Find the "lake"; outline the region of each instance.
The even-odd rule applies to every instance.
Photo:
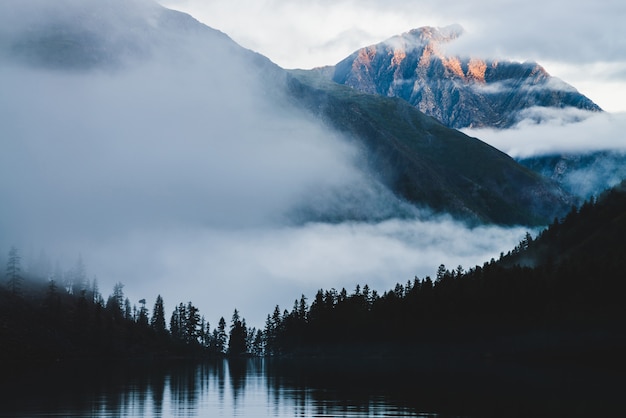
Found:
[[[460,365],[451,360],[447,364],[411,361],[406,359],[294,360],[252,359],[197,361],[122,361],[115,363],[72,362],[3,376],[0,399],[0,417],[235,417],[391,417],[572,416],[595,416],[624,410],[621,400],[625,384],[621,374],[595,370],[546,370],[514,365],[493,364],[487,360],[482,364]]]

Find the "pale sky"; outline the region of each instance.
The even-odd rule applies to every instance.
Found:
[[[242,46],[261,53],[284,68],[308,68],[335,64],[358,48],[380,42],[394,35],[422,26],[443,26],[458,23],[467,31],[455,46],[461,53],[479,57],[539,62],[552,75],[563,79],[609,112],[626,112],[626,24],[626,3],[621,0],[601,0],[593,2],[553,0],[481,0],[477,1],[453,0],[442,2],[431,0],[288,0],[159,0],[162,5],[189,13],[202,22],[227,34]]]

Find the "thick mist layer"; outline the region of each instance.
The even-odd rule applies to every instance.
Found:
[[[252,89],[243,87],[240,79],[221,80],[196,72],[142,68],[125,74],[87,74],[71,75],[3,70],[3,90],[13,100],[2,103],[5,135],[3,157],[4,185],[19,221],[24,210],[35,212],[24,225],[12,221],[7,227],[20,231],[50,229],[50,234],[78,232],[94,229],[110,231],[142,226],[165,226],[171,223],[242,226],[278,220],[310,190],[356,187],[365,182],[363,175],[356,167],[357,153],[340,137],[301,115],[264,100]]]
[[[468,228],[449,219],[420,220],[429,216],[401,202],[359,167],[360,153],[345,139],[295,111],[247,91],[246,100],[236,100],[237,83],[227,87],[213,79],[203,82],[204,74],[194,71],[180,71],[148,65],[124,72],[71,74],[4,67],[0,72],[2,88],[10,99],[0,101],[3,131],[0,158],[0,187],[5,200],[0,215],[3,255],[14,244],[24,252],[26,269],[44,250],[52,268],[59,261],[65,270],[72,268],[80,253],[86,265],[89,279],[97,277],[100,290],[106,297],[116,282],[122,282],[133,303],[142,298],[152,301],[160,293],[171,311],[177,302],[192,300],[213,324],[237,308],[253,323],[259,324],[276,304],[289,309],[293,299],[303,294],[312,298],[317,288],[353,288],[358,282],[383,291],[416,276],[433,275],[438,264],[474,266],[516,245],[525,229]],[[330,223],[305,223],[326,218]]]
[[[243,228],[208,227],[200,225],[172,228],[133,229],[119,235],[111,234],[99,240],[61,241],[43,253],[36,247],[28,247],[23,253],[26,270],[39,271],[43,265],[53,270],[58,259],[66,272],[74,268],[80,255],[74,249],[82,248],[80,256],[86,267],[87,277],[92,281],[96,276],[100,292],[106,296],[111,294],[114,283],[120,281],[125,284],[124,291],[133,304],[144,297],[152,307],[157,294],[162,294],[168,315],[179,302],[192,301],[214,328],[221,315],[228,319],[236,307],[251,326],[262,327],[266,315],[272,312],[275,306],[291,310],[294,300],[303,295],[312,301],[318,289],[345,288],[351,293],[358,284],[366,284],[381,293],[415,278],[434,277],[438,265],[443,263],[451,270],[460,265],[467,269],[484,263],[517,245],[528,230],[524,228],[479,227],[471,229],[449,218],[444,217],[422,221],[393,219],[375,223],[358,222],[326,223],[313,223],[297,226],[268,225]]]
[[[525,115],[527,119],[511,129],[503,130],[481,129],[468,129],[462,130],[469,135],[475,136],[514,157],[524,165],[547,177],[556,181],[568,192],[583,199],[589,199],[616,185],[624,179],[625,173],[624,165],[626,150],[626,114],[591,113],[573,109],[549,109],[537,107],[528,110]]]
[[[523,159],[519,159],[520,163],[530,168],[546,177],[551,178],[560,183],[563,188],[569,192],[584,199],[598,196],[604,191],[619,184],[626,176],[626,150],[605,150],[576,153],[560,153],[541,156],[533,156]]]
[[[626,127],[626,114],[622,113],[610,114],[604,113],[598,114],[572,109],[555,110],[536,107],[530,110],[529,118],[511,129],[497,131],[490,129],[463,129],[468,135],[475,136],[515,158],[521,158],[558,153],[582,153],[603,150],[626,150],[626,138],[624,134]]]

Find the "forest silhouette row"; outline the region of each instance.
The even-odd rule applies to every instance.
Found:
[[[612,362],[626,346],[626,273],[626,184],[622,184],[571,211],[564,219],[557,219],[534,239],[529,233],[516,248],[494,260],[466,270],[461,266],[450,269],[441,264],[434,277],[416,278],[380,294],[365,284],[352,290],[320,289],[310,302],[303,294],[290,310],[277,307],[267,316],[263,330],[249,327],[235,308],[229,323],[222,317],[213,329],[191,302],[179,303],[170,315],[164,311],[163,298],[158,295],[150,312],[143,299],[134,307],[124,295],[123,284],[118,283],[105,301],[95,284],[86,280],[80,259],[70,280],[62,283],[22,274],[20,252],[13,247],[8,254],[5,278],[0,287],[0,358],[8,362],[17,360],[40,361],[82,357],[167,357],[266,356],[390,355],[423,353],[463,344],[467,351],[489,356],[514,356],[544,361],[582,360]]]

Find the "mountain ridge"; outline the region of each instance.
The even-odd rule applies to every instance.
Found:
[[[508,128],[520,122],[520,111],[536,107],[573,107],[594,112],[601,111],[600,107],[566,83],[549,75],[543,67],[533,62],[516,63],[511,61],[491,60],[445,54],[444,45],[453,41],[463,35],[463,30],[458,24],[442,28],[422,27],[390,38],[385,41],[359,49],[333,66],[310,70],[329,77],[334,81],[365,92],[404,99],[421,111],[437,119],[447,126],[454,128],[479,127]]]

